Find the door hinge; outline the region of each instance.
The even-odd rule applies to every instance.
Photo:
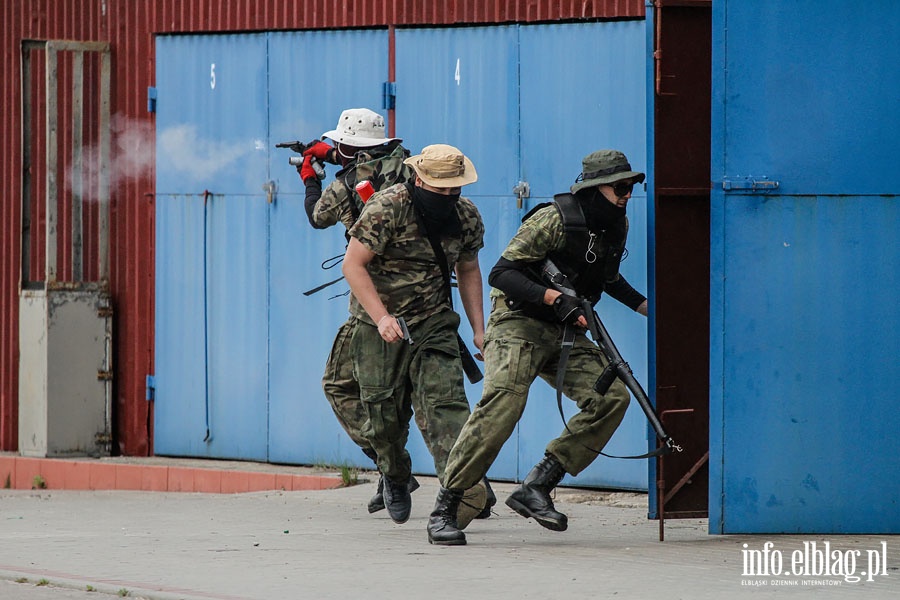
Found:
[[[155,376],[151,375],[146,375],[146,385],[145,400],[149,402],[155,400]]]
[[[106,370],[98,370],[97,375],[97,380],[107,381],[111,381],[114,376],[112,371]]]
[[[766,176],[762,176],[756,177],[752,176],[742,177],[739,176],[735,177],[727,177],[723,178],[722,185],[723,189],[727,191],[736,190],[763,193],[770,192],[778,189],[780,185],[780,181],[771,180]]]
[[[383,98],[382,109],[391,110],[395,109],[396,103],[396,82],[387,81],[383,83]]]

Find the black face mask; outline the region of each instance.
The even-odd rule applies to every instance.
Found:
[[[589,229],[594,230],[601,230],[606,229],[626,216],[626,208],[617,206],[609,201],[598,188],[591,188],[581,190],[576,194],[585,216]]]
[[[426,190],[418,186],[414,186],[412,192],[412,198],[417,211],[424,221],[424,225],[428,232],[440,235],[448,235],[461,232],[461,226],[456,211],[456,204],[459,199],[460,194],[447,195]]]

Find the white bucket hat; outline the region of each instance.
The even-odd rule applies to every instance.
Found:
[[[345,109],[341,114],[335,129],[323,133],[321,137],[330,139],[338,143],[360,148],[364,148],[381,145],[394,140],[402,141],[402,138],[385,138],[385,121],[381,115],[371,110],[363,108]]]

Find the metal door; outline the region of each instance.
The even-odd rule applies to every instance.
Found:
[[[636,170],[646,171],[645,48],[643,20],[595,23],[524,26],[520,28],[521,160],[521,179],[529,183],[531,195],[523,209],[551,200],[555,193],[567,192],[581,170],[581,158],[593,151],[606,148],[622,150]],[[547,443],[562,432],[564,426],[558,413],[555,392],[542,381],[535,382],[529,398],[529,407],[519,425],[519,474],[521,478],[542,455]],[[647,319],[605,295],[596,308],[625,359],[629,362],[637,378],[647,387]],[[645,189],[637,185],[627,209],[630,223],[627,258],[621,264],[621,273],[637,290],[647,294],[647,213]],[[563,483],[631,489],[647,489],[647,461],[610,459],[602,456],[575,479],[568,475]],[[621,425],[604,451],[616,455],[635,455],[647,452],[647,422],[638,405],[633,401]],[[567,418],[576,412],[572,401],[564,400]],[[498,241],[505,245],[509,237]]]
[[[459,146],[474,162],[481,178],[463,192],[474,200],[484,218],[487,233],[480,261],[485,278],[531,206],[567,189],[580,171],[581,157],[594,150],[610,146],[624,150],[636,166],[645,164],[645,131],[643,67],[644,39],[643,22],[610,22],[578,25],[404,30],[397,32],[398,135],[404,135],[414,152],[428,144],[442,142]],[[515,434],[504,447],[488,475],[500,479],[521,479],[543,452],[544,446],[564,428],[556,409],[555,392],[541,382],[536,382],[530,394],[529,406]],[[608,299],[601,308],[623,353],[627,355],[640,378],[646,373],[646,322]],[[646,466],[644,462],[597,461],[577,480],[579,484],[646,489]],[[631,222],[630,255],[622,270],[637,289],[646,289],[646,212],[641,191],[637,189],[630,213]],[[645,421],[639,410],[630,412],[609,448],[613,452],[643,452],[646,445]],[[471,405],[480,400],[481,384],[466,387]],[[521,182],[528,183],[530,195],[518,198],[512,190]],[[418,440],[411,443],[424,461],[429,456]],[[608,93],[614,81],[617,93]],[[485,284],[485,307],[489,289]]]
[[[463,188],[463,194],[477,205],[486,229],[485,247],[478,255],[483,274],[486,314],[488,303],[487,273],[518,226],[519,213],[511,190],[518,180],[518,43],[516,26],[483,28],[423,29],[399,30],[396,35],[397,113],[397,135],[404,137],[411,151],[418,154],[425,145],[444,143],[456,146],[472,160],[479,175],[479,181]],[[515,478],[516,448],[513,440],[505,446],[489,474],[496,478]],[[431,466],[433,462],[420,435],[411,435],[409,445],[414,464]],[[459,334],[471,345],[472,335],[458,295],[454,292],[454,305],[463,318]],[[481,398],[481,384],[473,385],[466,382],[466,391],[472,406]]]
[[[294,167],[288,164],[289,150],[274,150],[274,143],[296,139],[309,141],[334,128],[342,109],[364,107],[382,113],[382,84],[387,78],[387,31],[357,31],[286,32],[269,34],[269,103],[271,174],[276,192],[271,203],[270,244],[270,334],[269,377],[270,381],[269,458],[275,462],[311,464],[354,464],[371,469],[372,464],[342,430],[322,392],[321,381],[325,363],[337,329],[348,318],[348,287],[344,281],[306,297],[302,292],[341,276],[339,260],[331,270],[322,270],[319,265],[330,257],[342,257],[346,242],[342,225],[315,231],[309,226],[303,205],[306,191]],[[329,166],[326,185],[332,182],[336,168]]]
[[[900,514],[896,506],[900,483],[894,475],[900,440],[895,432],[897,384],[900,379],[900,319],[896,298],[900,283],[900,248],[894,240],[900,223],[898,155],[900,151],[900,125],[895,116],[900,84],[894,76],[900,56],[896,35],[900,4],[886,0],[860,4],[836,1],[791,3],[763,0],[753,3],[726,1],[713,3],[713,49],[710,370],[710,531],[716,533],[900,533]]]
[[[156,325],[154,451],[159,454],[266,460],[268,406],[267,397],[267,197],[262,187],[267,179],[266,44],[265,35],[159,36],[156,43],[157,72]]]

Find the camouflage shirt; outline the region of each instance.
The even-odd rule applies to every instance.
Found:
[[[534,262],[542,260],[551,253],[561,250],[566,245],[566,236],[560,212],[551,205],[537,211],[522,224],[501,255],[505,260],[524,262]],[[499,289],[492,288],[489,297],[494,298],[504,295]]]
[[[362,151],[356,155],[355,161],[337,173],[335,178],[322,193],[313,210],[312,221],[320,228],[327,228],[340,222],[349,230],[362,210],[363,202],[355,190],[356,183],[367,178],[372,180],[374,189],[378,191],[397,183],[403,183],[414,180],[414,170],[402,162],[409,155],[407,150],[398,144],[390,153],[381,155]]]
[[[386,309],[394,316],[402,316],[411,325],[452,307],[445,291],[443,276],[435,254],[425,234],[418,226],[410,194],[406,186],[399,183],[370,197],[357,223],[348,232],[376,255],[366,268]],[[440,240],[452,273],[458,261],[467,262],[477,259],[478,252],[483,246],[484,224],[475,204],[461,196],[455,208],[462,227],[461,237],[446,237]],[[355,298],[351,296],[350,309],[353,315],[374,325],[368,314]]]

